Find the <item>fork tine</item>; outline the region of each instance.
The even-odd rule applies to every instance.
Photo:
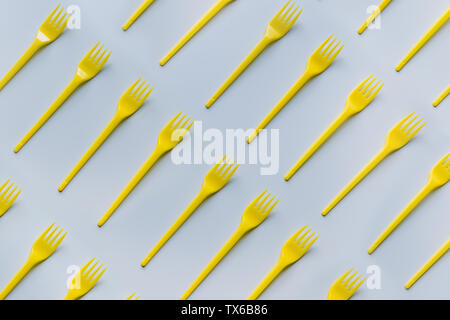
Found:
[[[57,6],[50,14],[46,19],[44,22],[45,22],[45,23],[50,21],[53,17],[53,16],[61,5],[62,4],[58,4]]]
[[[44,239],[45,237],[48,233],[53,227],[55,224],[56,223],[52,223],[41,235],[38,239]]]
[[[339,278],[338,281],[341,282],[355,269],[353,268],[350,269]]]
[[[304,247],[308,242],[311,238],[311,237],[315,235],[315,232],[314,232],[311,234],[303,241],[302,242],[300,245],[302,247]],[[308,234],[310,230],[311,232],[311,228],[309,231],[308,229]]]
[[[291,2],[291,0],[288,0],[284,6],[279,10],[275,16],[276,17],[280,17],[283,12],[284,12],[287,7]]]
[[[294,10],[292,10],[290,9],[294,6],[292,5],[289,10],[290,12],[289,17],[288,15],[284,21],[288,24],[290,24],[291,19],[294,14],[298,12],[299,7],[297,4]]]
[[[352,294],[356,292],[359,288],[366,280],[368,278],[364,278],[354,286],[352,290],[351,288],[351,292]]]
[[[338,38],[333,38],[323,50],[321,51],[322,55],[325,55],[333,44],[337,39]]]
[[[84,275],[87,277],[89,277],[91,275],[92,271],[99,262],[100,261],[96,261],[93,265],[91,265],[89,269],[86,271]]]
[[[415,111],[413,112],[407,116],[396,125],[397,129],[398,128],[402,127],[405,122],[413,115],[415,114]]]
[[[99,282],[98,281],[107,269],[106,266],[92,281],[95,283]]]
[[[52,246],[53,248],[57,248],[61,243],[66,236],[67,234],[67,232],[65,232]]]
[[[300,9],[300,10],[290,21],[288,25],[288,26],[290,29],[297,20],[301,13],[302,13],[303,9]],[[291,17],[290,15],[289,20]],[[297,9],[299,8],[298,6]]]
[[[378,86],[381,82],[381,80],[379,80],[370,88],[369,88],[365,94],[366,97],[368,98],[370,96],[374,89],[378,87]]]
[[[95,257],[93,258],[80,269],[80,271],[83,275],[84,273],[89,266],[96,258]]]
[[[100,43],[100,40],[85,56],[85,58],[89,59],[94,52],[96,50]]]
[[[309,249],[319,237],[319,235],[318,235],[306,245],[307,246],[303,248],[306,250],[310,250]]]
[[[362,91],[360,92],[364,92],[366,87],[365,88],[365,84],[375,75],[373,74],[371,75],[364,80],[359,86],[358,84],[357,90]],[[364,86],[364,90],[363,88]]]
[[[3,192],[0,196],[0,199],[3,199],[6,195],[10,189],[13,184],[13,183],[9,184],[8,186]]]
[[[411,137],[414,137],[427,123],[428,122],[424,122],[421,126],[416,129],[416,130],[409,134]]]
[[[330,55],[333,51],[335,53],[329,57],[329,53],[326,57],[328,59],[332,61],[334,61],[334,60],[338,55],[344,47],[344,44],[343,44],[336,50],[335,50],[337,46],[342,42],[340,40],[333,48],[330,53]]]
[[[356,269],[355,271],[350,274],[345,281],[342,282],[342,283],[346,288],[351,279],[355,278],[354,277],[357,273]]]
[[[147,92],[148,87],[149,89],[150,84],[147,84],[144,88],[144,89],[137,93],[139,94],[136,95],[136,99],[139,101],[144,92]],[[146,84],[145,80],[143,83]]]
[[[61,229],[49,242],[50,246],[51,244],[52,246],[55,241],[59,236],[62,232],[63,230]]]
[[[269,193],[263,198],[264,199],[260,201],[256,207],[258,209],[260,209],[262,206],[264,204],[271,194],[272,193]]]
[[[367,92],[369,89],[369,88],[373,83],[376,79],[376,77],[372,77],[374,78],[366,85],[360,90],[363,94],[367,94]]]
[[[8,203],[9,207],[10,206],[13,204],[20,194],[21,194],[22,190],[19,190]]]
[[[17,190],[18,186],[14,186],[16,187],[5,197],[7,198],[2,199],[6,202],[8,202],[9,198],[13,195],[16,190]]]
[[[295,241],[295,240],[304,229],[307,228],[308,225],[306,225],[303,227],[291,236],[289,240],[294,241]]]
[[[63,12],[64,8],[65,7],[60,7],[56,13],[52,17],[49,21],[51,24],[55,24],[56,21],[62,12]],[[58,6],[59,8],[59,5]]]
[[[291,10],[294,7],[295,3],[296,2],[292,2],[291,4],[284,12],[280,17],[281,20],[285,21],[285,19],[287,15]]]
[[[406,130],[419,116],[420,115],[417,115],[413,118],[403,126],[401,128],[402,130]]]
[[[131,96],[131,93],[137,85],[142,79],[141,76],[138,80],[133,83],[125,93],[126,94],[130,94]]]
[[[225,179],[228,180],[231,178],[239,167],[240,166],[238,163],[237,166],[236,164],[234,168],[230,173],[229,172],[227,176],[225,176]]]
[[[66,11],[61,17],[59,20],[54,23],[57,28],[59,28],[61,24],[61,23],[68,14]]]
[[[375,97],[380,91],[383,88],[384,84],[385,83],[380,83],[382,84],[378,86],[378,84],[379,84],[381,80],[379,81],[378,81],[376,85],[375,84],[374,89],[377,85],[378,87],[377,90],[376,90],[368,96],[366,97],[369,99],[371,99]],[[372,92],[372,91],[373,90],[369,91]]]
[[[448,154],[442,159],[440,163],[444,166],[448,165],[449,163],[448,164],[447,160],[450,161],[450,153]],[[447,165],[446,163],[447,161]]]
[[[99,67],[102,68],[103,68],[103,67],[106,63],[110,57],[112,53],[112,51],[110,50],[106,57],[101,61],[98,64]]]
[[[409,127],[408,128],[406,132],[406,134],[408,134],[419,124],[424,120],[424,118],[420,118],[419,120],[415,122]]]
[[[212,172],[213,171],[217,171],[217,169],[219,166],[219,165],[223,163],[226,158],[226,155],[224,155],[222,159],[217,162],[216,163],[211,169],[210,171]]]
[[[229,164],[221,174],[222,178],[223,176],[224,178],[230,169],[235,164],[234,160],[233,162]]]
[[[145,101],[153,90],[153,87],[151,87],[142,98],[142,100],[139,95],[138,99],[139,97],[139,101]],[[150,85],[150,84],[145,88],[147,89]]]
[[[58,29],[65,29],[67,25],[69,20],[72,16],[72,14],[68,14],[68,15],[64,21],[62,21],[62,23],[57,25],[58,27]]]
[[[183,115],[181,119],[178,119],[178,121],[170,127],[174,128],[172,129],[176,129],[184,118],[185,118],[186,115]],[[178,114],[177,117],[175,118],[178,118]]]
[[[229,159],[225,159],[225,162],[222,158],[222,161],[220,167],[216,170],[218,174],[222,173],[223,170],[228,163],[229,161]]]
[[[332,48],[332,49],[329,50],[325,56],[326,59],[327,57],[327,60],[334,51],[335,53],[335,50],[340,43],[341,45],[341,41],[337,42]]]
[[[165,127],[166,128],[171,128],[173,124],[176,120],[182,113],[182,112],[183,111],[179,112],[176,116],[171,119]]]
[[[94,60],[94,63],[98,65],[101,60],[105,54],[107,50],[103,50],[101,54]]]
[[[349,291],[362,276],[362,274],[361,274],[353,280],[348,286]]]
[[[90,56],[92,57],[88,58],[92,60],[95,61],[95,59],[99,53],[100,52],[101,52],[104,47],[104,44],[102,44],[100,48],[97,49],[93,55]]]
[[[10,181],[10,179],[8,179],[0,188],[0,193],[4,188]]]
[[[136,96],[136,95],[140,90],[145,83],[145,81],[141,81],[143,82],[131,93],[132,96]]]
[[[103,266],[103,264],[102,264],[99,266],[93,271],[88,275],[88,279],[90,282],[93,278]]]
[[[333,34],[327,38],[316,50],[315,52],[321,52],[322,50],[329,41],[334,35]]]
[[[302,240],[312,229],[313,228],[309,228],[308,230],[303,233],[297,238],[295,242],[298,244],[302,241]]]
[[[251,205],[255,206],[256,207],[260,200],[268,190],[266,188],[262,193],[257,196],[251,203]]]
[[[56,229],[57,231],[59,227],[58,225],[50,232],[52,233],[49,233],[47,237],[44,238],[44,240],[48,242],[49,240],[53,235],[56,231]]]
[[[263,207],[263,211],[265,215],[271,214],[270,213],[279,201],[280,200],[277,200],[266,210],[267,205]],[[274,200],[275,196],[270,200],[270,202],[268,204],[272,202]]]

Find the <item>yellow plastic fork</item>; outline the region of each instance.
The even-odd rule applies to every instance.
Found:
[[[342,275],[339,279],[335,281],[329,291],[328,296],[328,300],[349,300],[364,282],[365,282],[366,278],[364,278],[358,282],[358,281],[362,276],[362,274],[355,278],[358,273],[357,271],[353,272],[353,268]]]
[[[125,31],[133,24],[154,1],[155,0],[145,0],[133,14],[126,22],[123,26],[122,29]]]
[[[15,201],[20,194],[22,190],[16,191],[18,187],[16,185],[10,193],[9,191],[14,184],[14,183],[9,184],[10,180],[9,179],[1,186],[0,187],[0,217],[4,215],[9,209]]]
[[[421,129],[425,126],[426,122],[422,124],[421,123],[424,118],[417,120],[418,115],[411,119],[410,118],[415,114],[413,112],[401,121],[389,131],[386,141],[384,146],[372,160],[367,164],[365,168],[358,173],[351,181],[332,201],[322,212],[323,216],[327,215],[341,200],[381,162],[390,154],[406,145]],[[421,124],[417,129],[415,129],[420,123]]]
[[[96,284],[106,270],[106,267],[102,269],[103,265],[98,266],[95,270],[93,269],[97,266],[98,262],[97,260],[93,265],[95,258],[93,258],[77,272],[71,280],[68,292],[64,299],[65,300],[76,300],[80,298],[90,291]]]
[[[414,46],[400,62],[394,69],[399,72],[417,53],[442,27],[450,18],[450,6],[446,11],[430,29],[426,33]]]
[[[67,233],[65,233],[61,236],[63,229],[59,229],[59,225],[54,228],[54,223],[49,227],[48,227],[42,235],[35,241],[33,245],[28,259],[24,265],[0,293],[0,300],[4,300],[10,293],[27,274],[36,266],[42,262],[47,259],[52,255],[63,240]],[[60,231],[55,235],[54,235],[57,230]]]
[[[384,85],[379,81],[373,85],[373,84],[376,79],[373,75],[366,79],[356,88],[353,91],[347,98],[345,109],[338,117],[312,145],[298,161],[289,171],[285,176],[285,180],[288,181],[308,160],[328,139],[340,126],[350,118],[364,109],[371,103]]]
[[[108,49],[103,50],[103,46],[97,49],[100,43],[97,43],[82,60],[78,66],[74,77],[70,83],[31,129],[17,145],[14,149],[14,152],[19,152],[22,148],[33,136],[46,122],[73,93],[74,91],[84,83],[96,76],[101,70],[111,55],[111,51],[103,58],[107,50]]]
[[[278,200],[274,201],[275,195],[269,199],[271,193],[266,194],[267,190],[254,199],[251,203],[245,210],[238,228],[232,236],[211,261],[184,294],[180,300],[186,300],[227,254],[242,238],[246,234],[260,225],[267,217],[278,202]]]
[[[433,106],[436,107],[450,94],[450,85],[439,95],[440,96],[433,101]]]
[[[450,250],[450,237],[445,244],[438,250],[412,278],[405,284],[405,288],[408,289],[431,268],[434,264]]]
[[[251,143],[256,137],[275,117],[301,89],[307,83],[313,78],[325,71],[332,63],[344,46],[343,43],[339,48],[340,41],[336,43],[332,48],[331,46],[336,42],[336,38],[330,41],[333,36],[330,36],[327,40],[320,45],[309,58],[306,68],[303,74],[295,83],[266,117],[262,121],[248,138],[246,142]]]
[[[144,80],[141,84],[141,77],[121,96],[116,113],[113,118],[95,141],[58,188],[61,193],[76,175],[105,141],[120,124],[136,112],[143,104],[149,95],[153,88],[148,89],[150,85],[148,83],[142,90],[142,88],[146,83]]]
[[[160,65],[163,66],[189,41],[193,38],[193,36],[197,33],[216,15],[226,6],[236,0],[217,0],[216,2],[204,15],[182,38],[160,61]]]
[[[366,20],[363,24],[358,30],[358,34],[362,34],[368,27],[385,8],[390,4],[392,0],[383,0],[378,6]]]
[[[182,122],[186,116],[185,115],[180,118],[181,112],[180,112],[163,128],[159,135],[156,146],[153,152],[150,156],[121,193],[108,210],[101,218],[98,223],[99,227],[103,226],[106,221],[110,218],[115,211],[131,192],[154,165],[162,156],[171,150],[182,141],[184,136],[189,130],[193,124],[190,118]]]
[[[136,293],[131,294],[130,296],[125,299],[126,300],[137,300],[141,297],[139,296],[135,296]]]
[[[7,74],[0,80],[0,90],[17,74],[34,55],[38,51],[42,48],[46,46],[54,41],[61,35],[63,31],[66,27],[68,20],[71,17],[65,13],[61,16],[61,13],[64,12],[64,8],[58,5],[51,13],[43,23],[40,27],[34,40],[30,47],[29,47]]]
[[[377,239],[368,250],[369,254],[373,253],[376,249],[398,226],[429,194],[449,182],[450,178],[450,152],[433,167],[429,176],[429,180],[425,186],[402,211],[389,225]]]
[[[309,234],[311,230],[310,229],[303,233],[307,226],[304,226],[292,236],[289,239],[283,246],[280,258],[276,265],[272,269],[269,273],[249,297],[248,300],[254,300],[258,298],[261,294],[274,280],[281,272],[289,266],[301,259],[304,255],[318,238],[319,236],[318,234],[314,239],[310,240],[316,233]],[[303,239],[308,235],[304,241]]]
[[[200,191],[194,199],[173,224],[144,259],[141,263],[141,267],[145,267],[149,262],[164,245],[187,220],[202,203],[208,198],[222,189],[229,181],[239,166],[234,164],[234,162],[225,161],[225,157],[211,168],[205,177]]]
[[[297,5],[294,9],[294,3],[289,0],[281,9],[269,23],[267,27],[263,38],[252,51],[237,68],[206,104],[207,108],[211,107],[216,101],[231,85],[244,71],[267,47],[272,43],[280,39],[288,33],[302,12]]]

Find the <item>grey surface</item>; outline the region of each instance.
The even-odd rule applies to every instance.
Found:
[[[120,27],[141,1],[83,0],[63,3],[80,5],[81,11],[81,29],[67,31],[54,43],[40,52],[0,93],[0,180],[14,179],[24,190],[14,207],[0,219],[0,286],[4,286],[26,259],[33,241],[51,222],[56,221],[70,234],[52,257],[33,271],[10,295],[9,299],[60,299],[66,294],[67,268],[71,265],[82,265],[95,255],[109,267],[103,278],[84,299],[122,299],[135,291],[144,299],[178,299],[239,224],[241,214],[250,201],[266,187],[282,199],[272,216],[237,245],[191,297],[198,299],[242,299],[248,296],[278,259],[282,243],[301,226],[308,224],[322,235],[313,249],[299,262],[282,274],[261,297],[268,299],[325,299],[331,283],[352,266],[363,272],[371,264],[381,268],[381,290],[360,289],[354,299],[449,299],[449,256],[444,257],[408,292],[402,286],[449,237],[450,185],[445,186],[430,196],[372,256],[367,255],[368,246],[426,182],[431,167],[450,150],[450,99],[445,100],[436,110],[430,104],[449,83],[449,25],[445,26],[399,74],[393,67],[448,6],[448,0],[393,1],[382,15],[381,29],[366,31],[361,37],[355,32],[366,17],[366,8],[379,2],[371,0],[315,0],[301,1],[304,12],[291,32],[261,55],[256,61],[210,110],[204,109],[204,103],[262,36],[267,23],[285,1],[281,0],[240,0],[229,5],[162,69],[157,62],[181,36],[212,4],[215,0],[157,0],[129,31],[123,32]],[[309,54],[332,32],[347,45],[327,72],[310,82],[271,124],[269,128],[280,128],[280,172],[273,176],[260,176],[258,165],[243,165],[226,188],[202,205],[190,219],[145,269],[139,266],[140,261],[196,194],[210,165],[174,165],[168,155],[158,163],[104,227],[99,229],[96,222],[151,152],[160,129],[178,111],[183,110],[208,128],[251,128],[267,113],[303,71]],[[0,25],[2,42],[0,72],[2,77],[31,42],[37,28],[55,5],[55,0],[1,0]],[[408,146],[389,157],[325,218],[319,214],[326,204],[382,146],[387,131],[404,116],[416,109],[428,120],[428,125]],[[288,184],[282,178],[291,165],[343,108],[347,95],[366,77],[373,72],[387,83],[380,95],[366,110],[344,125]],[[114,114],[119,97],[139,75],[152,82],[155,88],[145,106],[117,130],[63,193],[58,193],[57,186]],[[114,52],[105,69],[93,80],[76,92],[18,155],[12,152],[13,147],[70,80],[81,57],[100,39]]]

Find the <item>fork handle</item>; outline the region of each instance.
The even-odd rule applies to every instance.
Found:
[[[303,155],[289,171],[285,176],[285,180],[288,181],[306,162],[328,139],[348,118],[348,115],[344,112],[325,130],[322,134],[309,148]]]
[[[383,148],[366,166],[366,167],[359,172],[350,182],[332,201],[322,212],[323,216],[327,215],[343,198],[373,170],[383,159],[387,157],[391,151],[387,148]]]
[[[162,155],[168,151],[166,151],[156,147],[154,151],[130,181],[113,203],[106,213],[102,216],[98,223],[99,227],[103,226],[106,222],[112,215],[115,211],[131,192],[148,172]]]
[[[285,267],[279,263],[277,263],[272,269],[258,286],[252,293],[248,298],[247,300],[256,300],[262,293],[274,280],[284,269]]]
[[[427,184],[396,217],[383,232],[376,240],[371,246],[368,251],[371,255],[383,241],[389,236],[406,217],[426,198],[435,188],[432,184]]]
[[[227,5],[232,1],[229,0],[218,0],[204,15],[179,41],[160,61],[160,65],[163,66],[187,43],[196,33],[200,30],[218,13]]]
[[[389,5],[392,0],[383,0],[379,5],[366,20],[363,24],[358,30],[358,34],[362,34],[367,28],[383,10]]]
[[[155,246],[144,259],[141,263],[141,267],[145,267],[149,262],[156,254],[175,233],[188,219],[193,213],[209,195],[202,191],[201,190],[188,206],[177,219],[173,224],[162,237]]]
[[[7,83],[20,71],[29,60],[33,57],[35,53],[43,47],[43,46],[42,42],[36,39],[35,39],[31,45],[23,54],[14,65],[8,72],[0,81],[0,90],[2,90]]]
[[[94,154],[117,127],[124,119],[116,116],[109,122],[109,123],[90,147],[71,171],[58,188],[61,193],[83,167]]]
[[[45,112],[41,117],[35,124],[27,133],[17,145],[14,149],[14,152],[19,152],[23,147],[34,135],[48,120],[82,83],[82,82],[78,77],[74,77],[69,84],[60,95]]]
[[[448,239],[446,243],[432,256],[410,280],[406,283],[405,288],[408,289],[426,272],[445,254],[450,250],[450,239]]]
[[[439,30],[448,20],[450,17],[450,7],[446,11],[430,29],[426,33],[414,46],[400,62],[395,69],[396,71],[400,71],[414,56]]]
[[[226,243],[195,280],[181,298],[181,300],[185,300],[189,298],[189,297],[195,290],[211,272],[217,265],[228,253],[245,234],[248,231],[241,227],[239,227]]]
[[[264,37],[243,61],[235,70],[224,83],[216,92],[212,97],[206,104],[207,108],[211,107],[216,101],[231,85],[246,69],[264,50],[269,44],[273,42],[270,38]]]
[[[247,139],[247,143],[251,143],[259,134],[275,117],[287,104],[303,87],[313,76],[306,71],[294,84],[270,112],[261,122]]]
[[[154,1],[155,0],[145,0],[132,15],[126,22],[123,26],[122,28],[125,32],[143,13]]]
[[[4,300],[21,281],[30,271],[36,264],[37,263],[33,262],[30,258],[27,261],[15,275],[0,293],[0,300]]]
[[[436,107],[450,94],[450,84],[433,102],[433,106]]]

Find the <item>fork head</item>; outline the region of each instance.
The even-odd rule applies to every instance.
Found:
[[[54,227],[55,223],[51,224],[44,232],[34,243],[32,247],[30,257],[36,262],[41,262],[45,260],[52,255],[57,248],[63,240],[67,233],[65,233],[61,236],[63,230],[59,228],[59,226]]]
[[[147,84],[145,80],[141,82],[142,78],[139,78],[121,97],[119,101],[118,106],[117,113],[123,118],[129,117],[137,111],[143,104],[153,89],[153,87],[149,88],[150,84]]]
[[[384,85],[384,83],[381,83],[381,80],[379,80],[374,84],[378,77],[372,75],[367,78],[356,88],[352,92],[347,99],[346,111],[349,115],[353,115],[361,111],[368,106],[379,92]]]
[[[341,45],[341,41],[336,42],[337,38],[333,38],[333,35],[332,35],[318,47],[309,58],[306,69],[306,72],[312,76],[318,75],[326,70],[331,64],[340,52],[344,46],[344,44]]]
[[[4,215],[15,201],[20,194],[22,190],[17,191],[18,186],[15,186],[12,191],[10,191],[11,187],[15,184],[13,183],[10,184],[10,180],[8,180],[1,186],[0,187],[0,217]]]
[[[60,36],[67,25],[69,19],[71,15],[66,12],[62,15],[60,15],[64,12],[64,8],[59,4],[51,13],[43,23],[40,27],[37,34],[37,39],[43,44],[48,44],[54,41]]]
[[[396,126],[392,128],[388,134],[386,142],[386,148],[390,151],[394,151],[403,147],[425,126],[426,122],[422,122],[423,118],[417,120],[420,115],[412,116],[416,113],[413,112],[402,120]]]
[[[267,193],[267,189],[252,201],[248,207],[246,208],[242,217],[241,226],[243,226],[246,230],[250,230],[260,225],[267,217],[273,209],[279,200],[274,201],[276,196],[271,197],[271,193]]]
[[[92,289],[101,277],[107,268],[102,268],[103,266],[102,264],[97,267],[99,261],[94,262],[95,258],[93,258],[78,271],[72,279],[69,287],[69,291],[66,298],[74,299],[78,299],[84,295]]]
[[[355,278],[358,273],[357,271],[353,272],[353,267],[343,275],[337,280],[333,284],[330,289],[328,295],[328,300],[348,300],[358,289],[364,282],[367,278],[364,278],[358,282],[358,281],[362,276],[362,274]]]
[[[124,300],[137,300],[141,297],[137,296],[135,296],[136,293],[131,294],[129,297],[128,297]]]
[[[230,160],[226,160],[226,155],[221,160],[212,167],[205,177],[203,183],[202,187],[202,191],[209,195],[217,192],[225,186],[236,171],[239,166]]]
[[[300,15],[302,11],[296,3],[289,0],[277,13],[272,19],[269,23],[266,29],[265,37],[273,41],[277,40],[281,38],[288,33]]]
[[[450,181],[450,153],[449,153],[434,166],[432,170],[430,175],[430,179],[436,187],[438,187],[442,186],[448,182]]]
[[[311,229],[308,229],[305,233],[304,231],[308,226],[304,226],[292,236],[284,245],[282,249],[281,255],[280,262],[287,266],[294,263],[300,259],[309,249],[318,238],[320,236],[318,235],[311,240],[311,239],[316,233],[314,232],[310,234]]]
[[[109,58],[111,54],[111,51],[107,54],[108,49],[104,49],[104,44],[99,47],[100,41],[88,52],[79,64],[77,70],[76,74],[79,80],[83,82],[90,80],[98,74],[106,63]]]
[[[158,147],[164,152],[170,151],[172,149],[179,143],[183,140],[183,138],[192,126],[194,122],[189,118],[185,120],[186,115],[183,115],[180,119],[181,111],[163,128],[159,135],[158,140]]]

